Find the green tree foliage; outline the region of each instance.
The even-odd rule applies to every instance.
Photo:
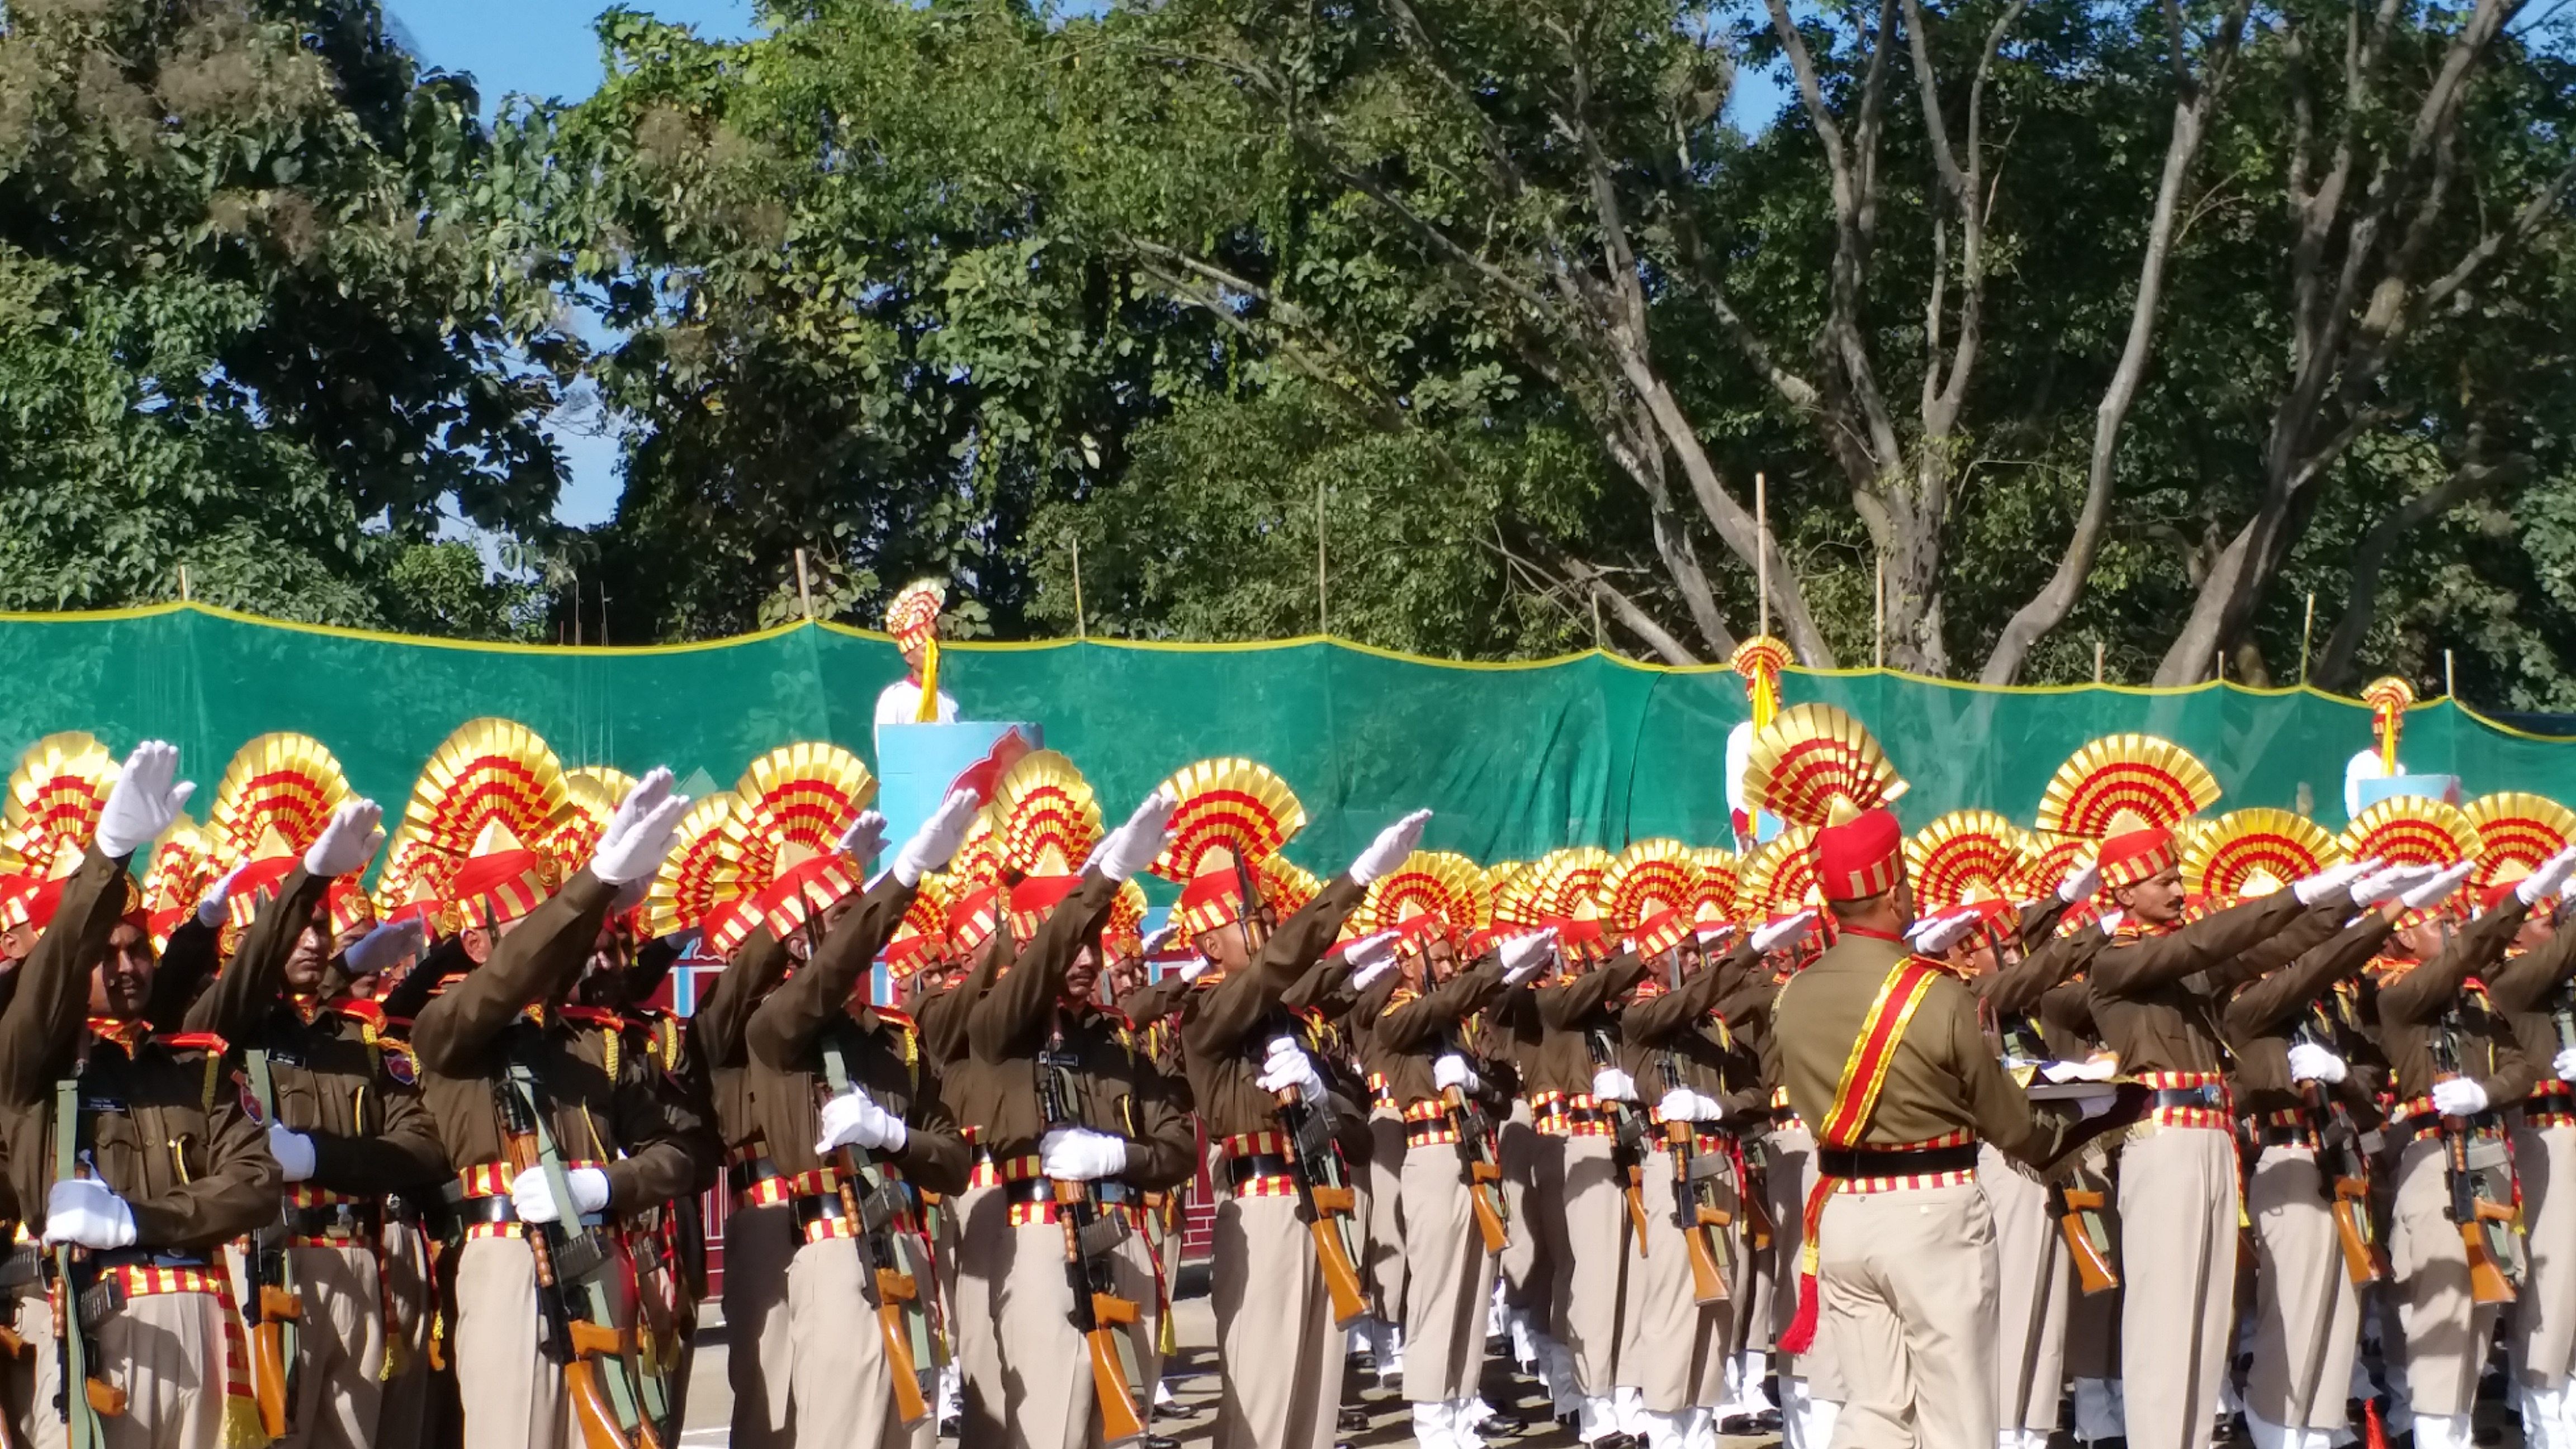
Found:
[[[369,625],[407,616],[397,569],[450,511],[483,528],[543,529],[561,469],[539,426],[579,351],[555,326],[556,301],[476,219],[489,157],[468,82],[414,71],[367,0],[11,0],[0,26],[0,596],[19,609],[98,606],[178,596],[183,565],[198,597],[285,617]]]

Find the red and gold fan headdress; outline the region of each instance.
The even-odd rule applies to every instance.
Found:
[[[641,909],[643,935],[652,939],[697,929],[709,953],[721,956],[735,948],[759,922],[757,908],[739,863],[739,844],[732,829],[743,806],[733,791],[716,791],[691,801],[677,826],[671,850],[656,871]]]
[[[2384,774],[2394,776],[2398,768],[2397,756],[2406,713],[2417,701],[2411,686],[2403,678],[2388,676],[2374,681],[2363,690],[2362,699],[2371,707],[2374,735],[2378,743],[2381,765]]]
[[[2355,818],[2339,838],[2348,859],[2378,859],[2387,864],[2429,865],[2446,868],[2481,857],[2482,849],[2478,829],[2461,809],[2429,796],[2399,794],[2375,804]]]
[[[2179,861],[2175,828],[2190,816],[2215,804],[2221,793],[2216,780],[2194,755],[2167,740],[2135,733],[2106,737],[2087,744],[2061,765],[2046,787],[2036,821],[2041,833],[2101,842],[2102,889],[2107,891],[2151,878]]]
[[[1741,904],[1749,919],[1756,913],[1766,920],[1775,920],[1805,909],[1821,907],[1823,900],[1814,851],[1814,828],[1793,825],[1746,857],[1741,882]]]
[[[1263,901],[1271,911],[1275,920],[1283,920],[1301,910],[1322,890],[1323,880],[1282,854],[1274,854],[1257,862],[1254,868]]]
[[[1610,861],[1595,888],[1596,902],[1609,925],[1640,955],[1657,956],[1680,944],[1692,931],[1691,904],[1700,886],[1700,869],[1692,849],[1676,839],[1656,838],[1634,842]]]
[[[2527,792],[2497,792],[2472,801],[2462,812],[2476,831],[2480,844],[2479,866],[2469,881],[2482,905],[2491,906],[2535,868],[2576,839],[2576,811],[2546,797]]]
[[[900,647],[909,647],[935,636],[938,620],[946,599],[945,586],[937,580],[923,579],[905,586],[889,603],[885,619],[886,629]]]
[[[1415,850],[1393,871],[1372,881],[1352,918],[1364,933],[1399,931],[1401,949],[1423,949],[1436,934],[1458,942],[1478,927],[1486,911],[1484,874],[1470,859],[1452,852]]]
[[[1600,956],[1608,947],[1598,896],[1600,881],[1612,861],[1607,851],[1597,846],[1573,846],[1552,851],[1530,865],[1526,874],[1527,909],[1536,913],[1536,923],[1557,930],[1559,950],[1568,956]]]
[[[1074,889],[1082,866],[1104,834],[1101,814],[1091,787],[1068,758],[1057,752],[1043,749],[1024,756],[997,780],[991,807],[1005,868],[1019,877],[1009,885],[1008,918],[1015,938],[1026,943],[1049,912]]]
[[[1103,924],[1103,948],[1111,956],[1141,957],[1143,948],[1142,923],[1148,904],[1141,885],[1133,879],[1122,881]]]
[[[1906,842],[1906,853],[1920,913],[1927,917],[1971,904],[2009,899],[2025,856],[2026,832],[1992,810],[1961,809],[1935,819]]]
[[[939,877],[925,875],[882,954],[891,977],[904,979],[947,957],[949,946],[947,923],[950,904],[946,886]]]
[[[199,825],[182,812],[155,842],[142,887],[142,904],[148,915],[148,931],[155,953],[166,951],[171,934],[188,918],[212,877],[210,852]]]
[[[2182,849],[2182,870],[2186,894],[2217,899],[2265,896],[2341,862],[2345,852],[2332,834],[2304,817],[2269,806],[2234,810],[2207,823]]]
[[[120,763],[99,740],[85,732],[71,731],[46,736],[28,748],[11,776],[5,809],[6,855],[15,857],[6,896],[0,896],[0,925],[46,927],[59,907],[63,886],[93,838],[108,795],[121,771]]]
[[[773,933],[784,940],[862,884],[864,864],[841,855],[837,842],[876,797],[878,782],[854,753],[831,743],[804,741],[776,748],[749,763],[733,790],[739,805],[726,823],[745,888],[758,896],[754,908]]]
[[[1694,929],[1705,935],[1736,922],[1741,891],[1742,862],[1734,852],[1721,847],[1700,847],[1692,853],[1700,874],[1691,899],[1691,913]]]
[[[373,915],[387,925],[418,918],[433,933],[450,928],[443,911],[449,881],[462,859],[431,847],[405,825],[395,828],[388,841],[372,899]]]
[[[2050,838],[2024,832],[2022,839],[2024,855],[2010,881],[2012,892],[2021,899],[2039,899],[2057,892],[2078,863],[2097,851],[2097,843],[2078,837]]]
[[[463,724],[433,753],[415,784],[403,823],[428,846],[460,858],[445,884],[454,925],[491,927],[535,909],[562,880],[556,864],[533,846],[559,830],[570,806],[559,761],[545,741],[522,723],[487,716]]]
[[[1179,802],[1171,822],[1171,842],[1152,865],[1155,874],[1184,886],[1173,914],[1192,938],[1240,920],[1248,907],[1244,897],[1245,877],[1274,856],[1307,825],[1306,811],[1291,789],[1270,768],[1240,756],[1200,760],[1178,771],[1160,787]],[[1255,878],[1254,887],[1266,889],[1267,882]]]
[[[1786,822],[1814,827],[1818,883],[1826,900],[1860,900],[1894,889],[1903,875],[1903,829],[1888,804],[1902,795],[1907,787],[1868,730],[1848,714],[1830,705],[1809,702],[1786,710],[1755,737],[1746,774],[1746,799]]]
[[[1768,635],[1758,635],[1742,641],[1730,658],[1730,667],[1745,681],[1753,726],[1758,731],[1769,727],[1778,711],[1780,675],[1793,660],[1792,651],[1784,641]]]
[[[280,731],[255,738],[238,750],[215,788],[206,829],[213,867],[219,874],[240,868],[227,894],[227,913],[234,929],[248,929],[258,912],[321,834],[337,807],[351,796],[338,760],[311,736]]]
[[[564,876],[589,862],[619,804],[636,784],[634,778],[608,766],[583,766],[566,771],[564,778],[568,807],[557,827],[544,840],[532,843],[540,852],[550,857]]]
[[[965,837],[940,880],[940,893],[944,903],[947,946],[959,957],[971,955],[989,940],[1002,921],[1001,897],[1005,872],[1000,839],[989,808],[976,814]]]

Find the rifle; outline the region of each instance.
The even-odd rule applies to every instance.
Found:
[[[853,1240],[860,1260],[862,1295],[876,1317],[887,1360],[898,1418],[905,1427],[919,1423],[930,1411],[922,1380],[923,1364],[935,1375],[938,1365],[928,1326],[927,1300],[919,1288],[926,1264],[914,1262],[898,1268],[899,1239],[905,1236],[912,1203],[901,1182],[888,1179],[862,1148],[847,1144],[836,1150],[838,1190],[844,1217],[854,1225]],[[822,1051],[828,1095],[846,1096],[852,1088],[841,1043],[827,1038]]]
[[[1138,1323],[1138,1304],[1117,1294],[1111,1255],[1127,1234],[1124,1222],[1101,1216],[1092,1184],[1057,1180],[1052,1187],[1064,1235],[1066,1271],[1071,1300],[1070,1320],[1086,1339],[1104,1444],[1115,1445],[1140,1439],[1146,1432],[1133,1397],[1127,1351],[1117,1329]],[[1064,1074],[1079,1063],[1078,1058],[1064,1051],[1060,1016],[1034,1067],[1041,1116],[1049,1129],[1083,1125],[1070,1108],[1070,1090]]]
[[[128,1395],[90,1372],[95,1352],[88,1339],[78,1283],[76,1248],[66,1242],[53,1248],[56,1283],[53,1312],[58,1372],[55,1405],[58,1417],[67,1424],[70,1449],[94,1449],[105,1441],[101,1418],[125,1415]],[[77,1075],[56,1082],[55,1179],[68,1180],[82,1175],[78,1148],[79,1094]],[[72,1385],[82,1386],[77,1397],[69,1391]]]
[[[1647,1236],[1642,1194],[1642,1163],[1647,1126],[1643,1114],[1626,1102],[1595,1103],[1596,1110],[1609,1110],[1614,1120],[1613,1165],[1621,1171],[1624,1197],[1633,1235],[1641,1257],[1645,1256]],[[1597,1071],[1618,1065],[1604,1031],[1596,1028],[1585,1033],[1586,1046]]]
[[[2382,1280],[2390,1274],[2389,1258],[2377,1239],[2370,1201],[2370,1165],[2356,1126],[2344,1105],[2320,1082],[2301,1083],[2301,1092],[2318,1126],[2320,1189],[2331,1211],[2348,1277],[2356,1286]],[[2295,1033],[2299,1040],[2317,1044],[2317,1033],[2304,1021]]]
[[[1275,1094],[1283,1129],[1285,1156],[1298,1194],[1297,1218],[1308,1226],[1337,1328],[1345,1328],[1370,1312],[1354,1266],[1354,1250],[1348,1234],[1356,1200],[1324,1106],[1304,1101],[1301,1092],[1291,1086]]]
[[[2515,1215],[2511,1206],[2485,1200],[2477,1190],[2477,1169],[2471,1162],[2470,1128],[2466,1120],[2441,1116],[2439,1130],[2445,1158],[2445,1184],[2450,1200],[2444,1211],[2460,1233],[2469,1273],[2473,1303],[2481,1305],[2513,1302],[2518,1294],[2491,1247],[2488,1224],[2504,1224],[2508,1232]],[[2437,1081],[2460,1077],[2460,1058],[2450,1016],[2431,1031],[2429,1043]]]
[[[295,1284],[283,1203],[278,1221],[253,1231],[244,1263],[250,1300],[248,1304],[250,1380],[263,1431],[273,1439],[287,1434],[300,1366],[298,1338],[303,1306]],[[246,1073],[264,1123],[278,1123],[271,1059],[265,1050],[253,1049],[245,1053]]]
[[[2052,1214],[2057,1218],[2083,1293],[2088,1297],[2120,1286],[2104,1215],[2108,1194],[2079,1168],[2072,1175],[2074,1182],[2052,1181],[2049,1186]]]
[[[1486,1252],[1500,1254],[1508,1244],[1509,1205],[1502,1194],[1500,1172],[1490,1148],[1490,1129],[1483,1113],[1459,1087],[1439,1089],[1445,1123],[1452,1136],[1477,1226]],[[1443,1037],[1448,1052],[1464,1056],[1453,1033]]]
[[[1663,1127],[1673,1166],[1674,1221],[1688,1259],[1695,1303],[1723,1302],[1728,1296],[1725,1285],[1724,1240],[1704,1230],[1729,1226],[1733,1217],[1725,1209],[1707,1201],[1702,1187],[1722,1170],[1721,1164],[1698,1151],[1694,1122],[1666,1122]],[[1658,1055],[1667,1093],[1681,1087],[1680,1074],[1673,1054],[1668,1048]]]
[[[1768,1153],[1761,1130],[1770,1121],[1767,1113],[1746,1119],[1745,1129],[1735,1135],[1741,1164],[1739,1198],[1745,1213],[1747,1242],[1751,1250],[1766,1253],[1771,1247],[1777,1233],[1768,1197]]]
[[[501,1097],[507,1154],[514,1176],[533,1167],[544,1171],[559,1220],[551,1224],[520,1223],[534,1262],[543,1354],[560,1367],[586,1449],[660,1449],[661,1435],[638,1407],[627,1362],[637,1348],[632,1330],[617,1328],[606,1276],[616,1261],[605,1232],[579,1224],[567,1172],[545,1115],[546,1098],[530,1064],[513,1056]],[[576,1286],[585,1291],[578,1307],[571,1294]]]

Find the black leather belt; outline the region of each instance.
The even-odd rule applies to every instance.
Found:
[[[737,1194],[749,1191],[760,1182],[786,1176],[773,1159],[763,1156],[732,1164],[728,1171],[728,1185],[731,1192]]]
[[[2154,1092],[2152,1106],[2156,1109],[2214,1109],[2221,1105],[2220,1089],[2215,1083],[2195,1087],[2158,1089]]]
[[[2319,1140],[2316,1130],[2306,1125],[2264,1124],[2254,1133],[2257,1143],[2266,1146],[2316,1146]]]
[[[380,1235],[383,1219],[382,1209],[375,1203],[340,1203],[287,1210],[285,1221],[287,1232],[291,1237],[359,1241],[370,1240]]]
[[[476,1225],[515,1222],[517,1218],[513,1199],[504,1193],[488,1196],[462,1198],[451,1205],[455,1222],[461,1227]]]
[[[1975,1170],[1979,1152],[1975,1143],[1933,1148],[1882,1150],[1817,1148],[1818,1169],[1821,1175],[1842,1178],[1868,1178],[1931,1175]]]
[[[1054,1183],[1049,1179],[1040,1177],[1017,1180],[1003,1184],[1006,1201],[1013,1203],[1051,1202],[1055,1200]],[[1095,1201],[1102,1205],[1135,1205],[1141,1201],[1141,1193],[1121,1182],[1096,1181],[1086,1185]]]
[[[1284,1156],[1273,1154],[1257,1154],[1228,1159],[1229,1186],[1239,1187],[1247,1181],[1257,1178],[1291,1175],[1293,1168]]]

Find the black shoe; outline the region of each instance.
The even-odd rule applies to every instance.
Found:
[[[1148,1433],[1141,1441],[1142,1449],[1182,1449],[1181,1440],[1161,1434]]]
[[[1764,1409],[1751,1414],[1728,1415],[1720,1424],[1720,1433],[1729,1437],[1757,1436],[1781,1432],[1783,1422],[1779,1409]]]
[[[1526,1418],[1510,1413],[1496,1411],[1475,1423],[1474,1430],[1480,1436],[1514,1437],[1527,1432],[1532,1425]]]
[[[1336,1429],[1343,1434],[1364,1434],[1371,1426],[1371,1417],[1365,1409],[1354,1406],[1344,1406],[1340,1410]]]

